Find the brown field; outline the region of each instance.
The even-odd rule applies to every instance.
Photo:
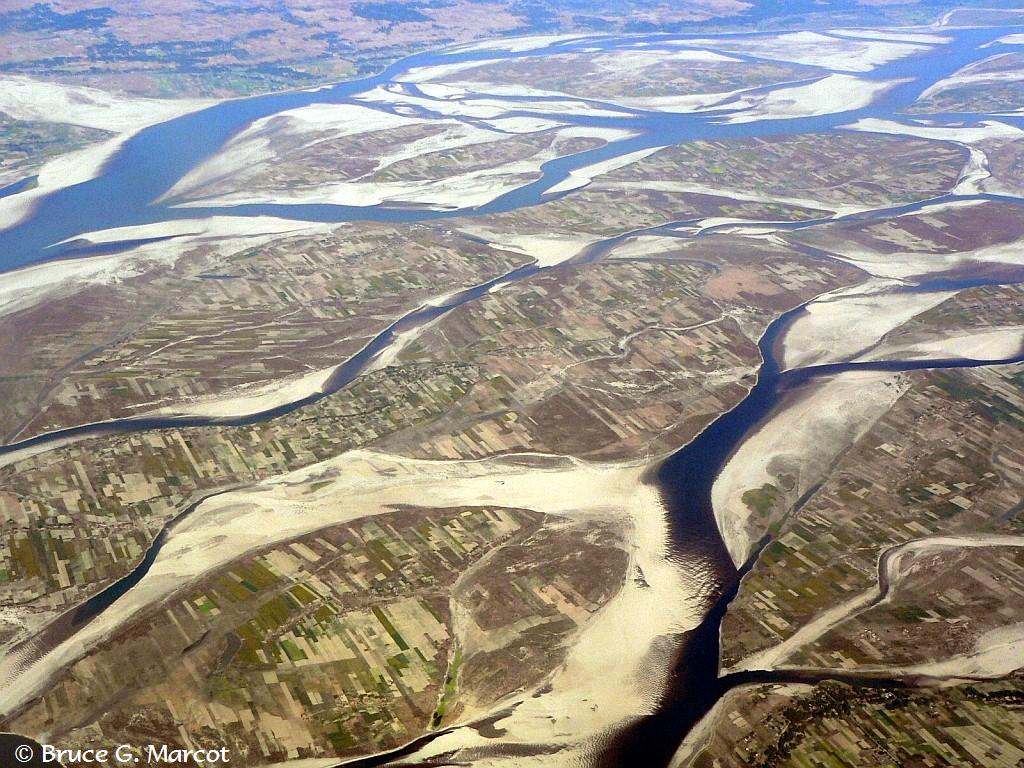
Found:
[[[505,62],[485,64],[436,79],[471,84],[486,93],[488,84],[505,85],[520,85],[526,83],[532,88],[559,92],[582,97],[614,101],[620,97],[634,98],[684,95],[706,93],[719,93],[812,77],[821,72],[814,68],[787,64],[738,62],[665,61],[639,67],[630,65],[631,52],[595,54],[565,54],[531,57]]]
[[[0,432],[9,439],[63,426],[136,413],[145,403],[152,407],[190,397],[216,395],[239,385],[272,381],[305,371],[338,365],[399,316],[456,286],[468,287],[504,273],[525,262],[526,258],[433,228],[372,225],[343,226],[323,235],[287,237],[252,249],[241,241],[221,257],[201,246],[180,259],[173,268],[161,268],[116,284],[89,288],[58,303],[46,303],[0,318],[0,403]]]

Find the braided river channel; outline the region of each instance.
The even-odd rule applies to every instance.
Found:
[[[547,192],[576,169],[642,149],[701,139],[722,139],[835,131],[864,117],[897,120],[925,89],[968,64],[1011,49],[995,41],[1018,28],[941,30],[950,41],[915,57],[884,64],[863,77],[901,81],[865,108],[820,116],[727,123],[728,109],[690,114],[668,114],[613,107],[621,116],[556,115],[566,123],[628,128],[638,132],[634,137],[545,163],[541,178],[472,211],[425,210],[410,207],[264,204],[201,208],[175,208],[153,203],[187,173],[256,119],[315,103],[345,103],[358,94],[389,83],[411,68],[476,60],[501,60],[538,53],[485,51],[417,54],[399,61],[378,75],[313,91],[297,91],[229,101],[143,130],[123,146],[95,179],[47,195],[25,221],[0,233],[0,268],[7,270],[59,258],[87,258],[90,251],[77,245],[55,245],[98,230],[206,216],[270,216],[318,222],[374,221],[413,222],[497,213],[543,203],[554,196]],[[736,593],[743,570],[734,566],[717,527],[710,492],[719,472],[747,435],[768,419],[786,395],[816,379],[855,370],[904,371],[1024,362],[1024,356],[1003,360],[949,359],[838,363],[784,371],[779,362],[781,342],[791,321],[805,309],[800,306],[775,319],[758,342],[763,364],[746,398],[649,472],[670,511],[673,558],[683,568],[701,569],[706,587],[706,618],[697,628],[681,636],[659,711],[635,723],[609,744],[598,762],[608,766],[666,766],[684,738],[729,687],[750,682],[806,679],[781,672],[719,674],[719,626],[729,602]],[[266,411],[235,418],[200,417],[126,418],[68,428],[0,446],[0,458],[94,436],[174,427],[248,424],[273,418],[335,393],[359,376],[405,332],[422,325],[501,286],[564,267],[527,266],[405,315],[337,367],[324,391]],[[168,533],[195,505],[164,527],[137,568],[29,641],[40,653],[70,637],[138,583],[155,560]],[[963,275],[903,286],[906,293],[966,288],[982,284],[1023,282],[1024,270],[1015,267],[990,282]],[[554,44],[543,53],[593,49],[611,50],[664,36],[591,38]],[[949,195],[905,206],[861,213],[845,218],[882,219],[953,199],[992,199],[992,195]],[[402,759],[439,734],[433,733],[396,752],[346,763],[350,765],[381,765]],[[957,114],[956,120],[998,119],[1018,126],[1022,118]],[[593,247],[572,262],[601,259],[607,248]],[[900,685],[898,680],[857,680],[855,684]],[[714,229],[704,229],[692,237],[712,236]],[[787,226],[805,228],[820,222],[812,221]],[[1018,198],[998,197],[1019,204]]]

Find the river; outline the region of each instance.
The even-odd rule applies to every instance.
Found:
[[[378,75],[317,90],[290,92],[232,100],[145,129],[127,141],[96,178],[52,193],[42,200],[29,219],[0,233],[0,271],[64,256],[68,249],[54,244],[93,231],[186,218],[200,218],[213,215],[246,216],[265,215],[319,222],[369,221],[408,222],[467,216],[466,211],[440,211],[381,205],[365,207],[311,204],[297,205],[268,204],[195,208],[176,208],[154,203],[190,170],[218,151],[224,143],[253,121],[282,111],[319,103],[353,103],[353,96],[390,83],[412,68],[474,60],[511,59],[535,54],[528,50],[520,53],[494,52],[421,53],[400,60]],[[925,88],[974,60],[1014,49],[993,41],[1019,28],[1009,28],[942,31],[954,40],[923,55],[891,62],[861,76],[876,80],[905,80],[862,109],[820,116],[735,123],[722,122],[727,112],[681,114],[629,111],[618,117],[560,115],[567,123],[628,128],[639,132],[638,136],[548,162],[542,167],[543,177],[472,211],[475,216],[507,211],[544,202],[546,191],[566,178],[571,170],[641,149],[703,138],[723,139],[829,131],[863,118],[891,118],[910,105]],[[609,37],[599,40],[569,41],[554,45],[551,50],[561,52],[598,47],[608,50],[635,45],[641,37]]]
[[[683,738],[729,687],[759,680],[778,679],[780,673],[749,673],[719,678],[719,625],[743,575],[732,563],[716,525],[710,497],[715,477],[746,436],[771,415],[784,394],[817,378],[862,369],[899,371],[1021,362],[1024,356],[1000,361],[941,360],[841,363],[781,372],[777,345],[801,306],[774,320],[758,343],[763,361],[755,384],[741,404],[719,417],[691,442],[652,469],[651,477],[660,487],[669,511],[674,555],[683,568],[701,569],[708,615],[698,628],[681,637],[669,684],[657,713],[636,723],[609,744],[601,761],[603,765],[667,765]],[[69,254],[53,244],[86,232],[188,217],[269,215],[313,221],[417,221],[468,216],[467,212],[375,206],[364,208],[330,205],[263,205],[179,209],[153,204],[175,182],[253,120],[312,103],[349,101],[353,95],[387,83],[412,67],[488,58],[512,58],[533,53],[461,53],[447,55],[424,52],[400,61],[379,75],[313,92],[301,91],[232,101],[146,129],[127,142],[97,178],[47,196],[27,221],[0,234],[0,268],[11,269]],[[864,76],[879,79],[907,79],[864,109],[825,116],[731,124],[720,122],[722,115],[670,115],[630,110],[619,117],[564,116],[568,123],[627,127],[641,131],[637,137],[545,163],[542,178],[471,212],[476,215],[507,211],[544,202],[548,190],[577,168],[644,148],[703,138],[716,139],[828,131],[862,118],[895,118],[928,86],[975,60],[1007,50],[999,44],[982,49],[1009,29],[943,30],[953,41],[925,55],[884,65]],[[541,269],[531,265],[463,291],[437,306],[425,306],[403,316],[335,370],[324,392],[244,418],[132,418],[70,428],[0,447],[0,456],[73,438],[173,427],[243,424],[270,419],[334,393],[360,375],[403,332],[419,326],[502,285],[529,278]],[[179,518],[164,528],[137,569],[38,636],[44,646],[68,637],[128,591],[143,576],[159,553],[160,545]],[[1024,270],[1016,269],[996,280],[944,276],[940,288],[947,290],[995,282],[1024,282]],[[882,218],[952,198],[946,197],[855,216]],[[598,46],[609,49],[636,43],[637,38],[603,38]],[[593,40],[557,44],[559,52],[594,47]],[[903,287],[904,292],[938,290],[938,282]],[[589,250],[586,259],[602,258],[610,241]],[[396,754],[357,761],[359,765],[384,764]],[[786,225],[793,228],[817,226],[819,221]]]

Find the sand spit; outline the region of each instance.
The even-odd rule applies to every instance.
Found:
[[[566,126],[563,122],[542,117],[502,117],[517,107],[510,101],[496,108],[487,100],[457,101],[406,96],[377,89],[389,98],[427,103],[431,111],[444,113],[439,118],[398,115],[368,106],[349,104],[319,104],[287,111],[257,121],[229,142],[214,156],[182,178],[164,197],[182,207],[262,203],[289,204],[321,203],[364,207],[399,202],[440,210],[465,209],[481,206],[536,179],[543,164],[562,155],[563,142],[584,137],[614,142],[633,136],[633,132],[616,128]],[[307,186],[285,185],[269,180],[262,186],[259,177],[262,167],[268,170],[282,159],[282,152],[351,135],[384,131],[417,124],[441,125],[444,132],[401,145],[381,156],[374,170],[357,178],[338,181],[329,179]],[[371,177],[402,161],[479,144],[493,144],[498,152],[509,134],[527,134],[555,130],[557,139],[547,148],[528,157],[466,171],[455,169],[444,177],[376,182]],[[466,116],[479,119],[471,124],[461,120]],[[222,191],[209,192],[211,185],[219,185]]]
[[[768,36],[733,38],[727,37],[690,40],[689,44],[719,51],[741,53],[767,59],[821,67],[832,70],[850,72],[868,72],[881,65],[927,51],[931,46],[926,44],[862,38],[845,35],[841,37],[815,32],[806,31]]]
[[[159,123],[214,104],[215,100],[181,99],[124,98],[95,88],[46,82],[20,77],[0,77],[0,110],[13,118],[21,120],[65,123],[122,133],[137,131],[144,126]]]
[[[956,15],[965,13],[969,14],[981,9],[966,7],[961,7],[948,11],[937,21],[930,25],[933,28],[951,27],[958,28],[973,28],[978,27],[976,23],[969,22],[964,25],[954,25],[953,20]],[[1019,15],[1024,12],[1024,9],[1018,8],[1005,8],[987,7],[983,9],[986,14],[1007,14],[1007,22],[1012,24],[1015,20],[1011,15]]]
[[[565,179],[548,189],[546,194],[555,194],[579,189],[588,185],[596,178],[632,164],[665,148],[664,146],[656,146],[639,150],[571,170]]]
[[[638,74],[651,67],[658,66],[666,62],[733,63],[741,62],[741,59],[710,50],[695,48],[676,48],[672,46],[659,47],[656,43],[639,49],[616,51],[600,54],[593,58],[598,66],[620,72],[634,72]]]
[[[955,291],[898,293],[892,292],[893,282],[883,280],[872,280],[853,289],[844,289],[826,294],[808,303],[787,330],[783,342],[782,366],[783,370],[850,360],[870,350],[882,341],[885,335],[922,313],[956,295]]]
[[[172,219],[167,221],[88,232],[57,244],[62,245],[83,240],[92,245],[115,244],[120,242],[156,238],[168,238],[192,240],[216,240],[228,238],[268,235],[287,235],[297,232],[314,229],[331,229],[345,225],[333,224],[320,224],[268,216],[239,217],[227,216],[214,216],[200,219]]]
[[[586,39],[588,35],[574,34],[555,34],[551,35],[540,35],[503,38],[459,45],[446,49],[448,53],[481,52],[519,52],[543,49],[555,44],[569,41]]]
[[[617,181],[613,182],[618,188],[627,189],[631,188],[658,191],[694,193],[694,194],[711,195],[728,198],[733,200],[788,205],[828,212],[837,217],[875,210],[875,206],[829,202],[809,198],[775,195],[728,187],[682,181],[649,180],[639,181]]]
[[[608,255],[607,259],[617,259],[626,260],[649,257],[681,250],[686,245],[677,238],[659,235],[639,234],[630,236],[619,242]]]
[[[887,602],[899,588],[899,582],[909,571],[918,557],[952,549],[992,547],[1024,547],[1024,537],[994,534],[973,534],[958,536],[934,536],[911,541],[885,550],[879,557],[880,582],[888,582],[889,588],[884,598],[879,584],[819,615],[782,643],[748,657],[724,672],[743,670],[796,668],[783,663],[802,648],[815,642],[829,631],[877,604]],[[1024,636],[1019,625],[1014,625],[1009,633],[991,632],[979,638],[978,648],[974,654],[935,663],[950,665],[939,675],[935,666],[932,672],[865,666],[858,667],[857,671],[881,671],[940,676],[972,675],[980,670],[978,677],[999,677],[1024,665],[1024,654],[1017,652],[1013,654],[1015,666],[1005,671],[1006,661],[1004,655],[1007,648],[1024,649]],[[920,670],[933,665],[921,665]]]
[[[310,144],[329,138],[334,139],[352,135],[379,131],[425,123],[425,119],[403,116],[352,104],[314,104],[303,107],[284,111],[257,120],[229,141],[215,154],[182,177],[159,201],[200,195],[204,188],[235,176],[241,169],[250,170],[254,166],[271,163],[278,159],[279,152],[274,145],[283,142],[291,143],[305,137]]]
[[[268,217],[214,217],[205,219],[179,220],[93,232],[74,239],[94,244],[112,244],[131,240],[168,237],[173,239],[139,245],[120,253],[56,260],[26,267],[5,273],[0,281],[0,317],[44,301],[69,295],[91,285],[114,283],[140,275],[156,266],[173,264],[182,254],[199,245],[208,245],[225,254],[295,233],[326,230],[338,225],[325,225]]]
[[[174,404],[143,413],[140,417],[179,416],[219,418],[238,418],[265,412],[274,408],[296,402],[313,395],[322,393],[337,367],[334,366],[269,382],[241,386],[209,398],[198,398],[179,401]]]
[[[456,86],[456,79],[451,76],[494,63],[499,60],[494,60],[473,60],[447,64],[428,65],[411,68],[394,78],[396,82],[411,83],[420,85],[430,82],[443,82],[447,85],[454,87],[465,87],[460,83]],[[479,87],[480,83],[474,83],[474,87]]]
[[[761,120],[784,119],[832,114],[861,109],[868,106],[879,96],[905,80],[871,80],[846,74],[830,74],[809,84],[780,87],[764,93],[747,93],[733,103],[726,103],[721,106],[737,109],[737,113],[726,118],[726,123],[743,123]]]
[[[933,203],[922,206],[913,211],[899,214],[896,218],[916,216],[934,215],[949,210],[971,208],[985,205],[987,201],[976,199],[952,199],[946,201]]]
[[[125,259],[123,253],[82,259],[61,260],[26,267],[5,273],[0,281],[0,317],[26,308],[47,299],[70,294],[89,285],[115,282],[141,273],[141,268]]]
[[[757,430],[747,437],[723,468],[712,488],[712,501],[717,523],[734,563],[739,566],[748,558],[754,545],[766,532],[773,519],[752,520],[752,510],[743,499],[744,494],[770,484],[781,490],[781,477],[791,477],[792,487],[784,491],[787,508],[823,478],[834,461],[865,434],[893,405],[910,386],[904,376],[895,373],[855,371],[817,380],[804,390],[789,397]]]
[[[58,156],[44,164],[37,175],[37,182],[35,187],[0,199],[0,231],[15,226],[27,218],[40,200],[56,190],[80,184],[98,176],[104,166],[130,138],[130,134],[123,134],[96,144]]]
[[[542,117],[557,120],[561,114],[585,117],[623,117],[622,111],[601,108],[575,97],[568,97],[562,101],[536,101],[506,100],[498,96],[491,98],[482,97],[470,99],[437,99],[412,94],[400,84],[379,86],[356,97],[360,102],[392,105],[397,109],[424,109],[446,117],[472,118],[485,121],[501,117],[514,112],[527,111]],[[479,90],[479,86],[474,84],[473,91]],[[527,92],[516,90],[513,95]]]
[[[951,194],[958,195],[975,195],[980,194],[984,191],[985,183],[991,176],[987,155],[979,148],[973,146],[969,148],[969,158],[962,171],[955,187],[951,190]]]
[[[864,118],[848,125],[842,125],[842,129],[885,134],[913,136],[920,138],[950,141],[967,145],[991,139],[1016,139],[1024,137],[1024,130],[1002,122],[991,120],[984,120],[974,125],[959,127],[916,121],[900,122],[875,118]]]
[[[590,115],[623,117],[626,112],[613,110],[616,106],[628,110],[642,110],[679,113],[687,113],[704,111],[721,106],[729,100],[734,99],[745,93],[746,88],[727,92],[658,96],[643,96],[637,97],[619,96],[597,100],[588,97],[585,103],[592,104]],[[487,97],[548,98],[577,99],[570,93],[543,90],[522,85],[465,83],[457,82],[449,85],[419,84],[420,89],[429,96],[431,88],[442,88],[451,89],[450,93],[461,92],[466,95],[471,92],[482,94]],[[558,109],[557,113],[566,114],[566,110]],[[577,107],[573,106],[570,113],[577,111]],[[575,105],[580,102],[562,102]],[[548,102],[550,106],[558,102]]]
[[[941,678],[954,678],[949,684],[955,684],[958,680],[998,679],[1024,667],[1024,622],[997,628],[984,633],[977,638],[974,649],[970,653],[953,656],[944,660],[900,667],[899,672],[905,675],[917,675]]]
[[[995,360],[1012,358],[1024,349],[1024,325],[1013,326],[965,332],[950,331],[938,328],[931,332],[923,332],[921,340],[908,343],[883,343],[859,360],[952,358],[971,360]]]
[[[843,38],[864,38],[885,41],[917,43],[927,45],[944,44],[952,42],[952,38],[947,36],[910,30],[892,29],[886,31],[871,29],[833,29],[827,31],[827,35]]]
[[[459,228],[465,233],[486,239],[491,247],[529,256],[540,267],[550,267],[566,262],[578,255],[588,246],[600,241],[601,237],[578,235],[530,235],[506,233],[501,233],[470,226]],[[500,289],[500,285],[491,290]]]
[[[973,250],[948,253],[898,251],[891,253],[883,253],[850,243],[836,243],[825,246],[831,255],[862,269],[875,277],[899,281],[921,278],[930,274],[946,272],[973,264],[1004,264],[1016,266],[1024,265],[1024,253],[1017,242],[996,244]]]
[[[958,87],[995,83],[1018,82],[1024,78],[1024,73],[1012,71],[976,71],[981,65],[989,63],[1009,54],[1002,54],[980,62],[976,62],[946,78],[935,83],[922,92],[920,98],[924,99],[947,90]]]
[[[738,98],[745,93],[745,88],[732,91],[716,93],[684,95],[635,97],[621,97],[616,99],[614,103],[627,107],[652,111],[683,114],[706,111],[717,108],[727,106],[729,102]]]
[[[549,150],[537,154],[528,159],[474,171],[449,176],[436,180],[401,182],[380,182],[358,181],[328,184],[300,192],[288,192],[284,190],[248,190],[183,204],[178,207],[230,206],[261,203],[285,205],[292,204],[330,204],[363,207],[392,204],[412,204],[431,210],[467,210],[485,205],[504,195],[535,181],[540,176],[542,164],[559,156],[557,151]]]

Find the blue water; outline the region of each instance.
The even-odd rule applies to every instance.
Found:
[[[0,233],[0,271],[66,255],[66,248],[53,247],[57,242],[96,230],[213,215],[269,215],[320,222],[367,221],[409,222],[466,216],[466,212],[422,210],[382,206],[358,207],[331,205],[254,205],[178,209],[153,203],[191,169],[218,151],[224,143],[254,120],[313,103],[344,103],[356,94],[384,85],[412,67],[493,58],[514,58],[530,54],[424,53],[406,58],[376,76],[336,85],[319,91],[298,91],[234,100],[148,128],[129,140],[96,178],[49,195],[26,222]],[[621,117],[561,116],[567,123],[620,127],[640,131],[639,136],[545,163],[542,178],[473,211],[479,214],[503,212],[543,202],[546,191],[576,168],[640,149],[704,138],[724,139],[828,131],[861,118],[892,118],[908,107],[926,87],[975,60],[1012,49],[1001,45],[980,47],[1017,28],[943,31],[954,38],[950,44],[938,46],[928,54],[888,64],[862,76],[873,79],[908,78],[867,108],[825,116],[731,124],[721,122],[730,111],[679,115],[627,110]],[[636,44],[637,38],[607,38],[600,45],[608,49]],[[593,40],[562,43],[555,48],[566,51],[595,46]]]
[[[0,188],[0,198],[7,197],[21,192],[31,188],[37,179],[37,176],[29,176]]]

